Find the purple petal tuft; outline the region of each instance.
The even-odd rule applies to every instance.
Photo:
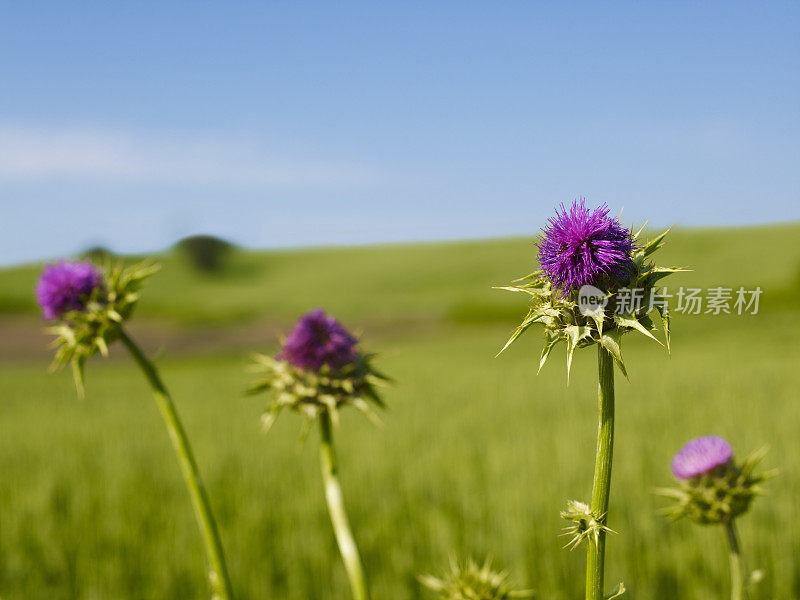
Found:
[[[357,354],[356,349],[357,339],[353,336],[333,317],[328,315],[321,309],[315,309],[300,318],[286,340],[277,358],[286,361],[301,369],[317,371],[325,364],[334,369],[338,369],[355,361]]]
[[[102,272],[90,262],[73,262],[63,261],[58,263],[47,265],[36,287],[36,295],[45,319],[50,320],[57,319],[70,310],[82,310],[85,306],[86,301],[94,290],[102,285]]]
[[[566,295],[584,285],[599,285],[605,277],[623,278],[631,271],[631,252],[634,246],[630,231],[608,215],[609,209],[605,204],[590,212],[582,199],[573,203],[569,210],[562,204],[543,231],[543,238],[539,245],[539,262],[552,284]]]
[[[671,466],[674,476],[681,479],[687,479],[704,474],[730,461],[733,455],[733,451],[729,443],[723,438],[716,436],[706,436],[689,441],[674,457]]]

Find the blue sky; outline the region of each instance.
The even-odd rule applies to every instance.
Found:
[[[188,233],[215,233],[252,248],[534,234],[557,205],[579,196],[623,210],[623,220],[656,224],[727,225],[800,220],[800,3],[673,2],[549,3],[523,2],[218,2],[2,2],[0,10],[0,264],[71,254],[96,243],[121,251],[160,250]]]

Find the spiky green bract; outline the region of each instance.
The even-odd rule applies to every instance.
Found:
[[[676,504],[661,510],[671,521],[686,517],[700,524],[724,524],[747,511],[755,497],[765,493],[761,483],[778,474],[774,469],[757,475],[754,470],[766,453],[767,449],[763,448],[752,454],[740,464],[732,462],[719,466],[707,473],[680,482],[680,486],[676,488],[663,488],[655,490],[657,494],[674,499]]]
[[[560,535],[572,537],[564,547],[573,550],[585,539],[597,547],[601,531],[615,535],[617,533],[605,525],[605,514],[595,514],[586,503],[568,499],[566,510],[559,513],[562,518],[571,522],[572,524],[564,528],[564,533]]]
[[[669,350],[670,335],[668,307],[658,282],[666,276],[686,269],[674,267],[669,268],[657,266],[651,262],[650,256],[664,245],[668,230],[653,239],[635,247],[631,254],[632,270],[629,279],[614,287],[607,281],[602,285],[607,301],[606,305],[591,314],[583,315],[578,304],[578,291],[572,290],[565,298],[540,269],[516,281],[514,285],[496,288],[526,294],[531,297],[528,313],[501,350],[501,353],[529,328],[537,323],[543,326],[545,338],[539,364],[540,371],[553,348],[560,342],[565,342],[567,353],[567,375],[568,379],[574,350],[599,343],[610,352],[620,370],[627,377],[621,351],[621,336],[630,331],[636,331],[660,343],[653,333],[657,329],[651,317],[654,311],[659,313],[663,327],[665,344]],[[641,300],[639,308],[635,310],[636,300],[622,296],[623,290],[636,290],[637,298]],[[632,237],[637,241],[641,230]]]
[[[534,596],[534,592],[530,590],[514,590],[507,571],[493,571],[491,564],[491,559],[487,557],[481,566],[470,557],[462,567],[453,557],[450,563],[450,571],[440,578],[429,575],[419,576],[420,582],[437,594],[437,598],[441,600],[506,600],[514,598],[529,598]]]
[[[159,270],[160,266],[152,261],[145,261],[131,266],[107,261],[102,269],[103,283],[92,292],[83,309],[68,311],[59,318],[59,324],[46,328],[46,332],[57,336],[52,345],[57,349],[51,368],[55,370],[71,362],[76,387],[79,395],[83,396],[84,366],[86,361],[97,353],[107,357],[109,345],[119,338],[121,325],[130,318],[140,296],[140,291],[146,279]]]
[[[268,392],[268,407],[262,418],[265,429],[269,429],[285,407],[300,413],[304,420],[303,437],[307,434],[314,420],[323,412],[329,413],[334,424],[338,422],[338,410],[347,405],[351,405],[362,412],[377,425],[381,423],[373,407],[386,408],[384,403],[377,392],[376,387],[386,384],[390,379],[372,367],[373,354],[359,354],[354,362],[336,370],[325,364],[317,371],[301,369],[284,360],[279,360],[267,355],[255,354],[253,371],[265,374],[249,388],[249,393],[256,394],[262,392]]]

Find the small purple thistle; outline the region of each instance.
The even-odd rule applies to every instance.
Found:
[[[585,200],[574,201],[569,210],[562,204],[543,231],[543,236],[539,246],[539,260],[541,267],[554,286],[562,291],[564,296],[584,285],[598,285],[606,277],[622,279],[629,273],[631,266],[631,252],[634,246],[630,230],[620,225],[619,221],[608,216],[609,208],[604,204],[592,211],[585,206]]]
[[[61,261],[55,264],[47,265],[36,286],[36,295],[46,320],[58,319],[70,310],[82,310],[85,306],[87,300],[94,290],[102,285],[102,272],[90,262],[77,262]]]
[[[709,472],[716,468],[729,462],[733,455],[732,446],[724,439],[717,436],[708,436],[695,439],[687,443],[673,458],[671,466],[673,474],[680,479],[689,479]]]
[[[333,317],[328,315],[321,309],[314,309],[300,318],[286,339],[280,352],[276,358],[280,360],[285,360],[300,369],[318,371],[324,364],[334,369],[339,369],[355,361],[357,354],[356,347],[358,340],[353,336]]]

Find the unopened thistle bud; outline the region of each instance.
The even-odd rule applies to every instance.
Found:
[[[268,392],[268,407],[262,419],[265,428],[269,428],[285,407],[303,415],[306,432],[314,419],[323,412],[328,412],[335,423],[338,418],[338,409],[350,404],[375,421],[380,422],[371,405],[383,408],[384,404],[376,390],[377,386],[389,381],[387,377],[374,369],[371,362],[375,355],[359,353],[358,340],[343,327],[337,320],[320,309],[315,309],[300,318],[283,343],[280,352],[274,357],[261,354],[254,355],[255,371],[265,374],[250,387],[249,393]]]
[[[68,363],[72,364],[76,387],[81,395],[83,390],[83,369],[85,361],[98,352],[104,356],[108,354],[108,346],[117,339],[120,325],[130,317],[139,298],[139,292],[144,280],[158,270],[158,266],[151,263],[143,263],[129,267],[107,263],[102,269],[89,261],[73,262],[63,261],[46,267],[40,278],[36,288],[37,299],[42,309],[45,320],[59,322],[45,330],[55,336],[54,345],[57,349],[52,368],[58,368]]]
[[[680,482],[680,487],[655,490],[659,494],[675,499],[677,504],[662,511],[674,520],[685,517],[701,524],[719,524],[728,522],[747,511],[754,497],[763,493],[762,482],[775,475],[774,471],[755,475],[754,470],[765,454],[765,448],[755,452],[739,464],[734,461],[732,448],[725,439],[715,436],[707,436],[690,441],[677,453],[672,462],[672,472]]]
[[[597,546],[601,531],[614,534],[618,533],[605,525],[605,514],[597,514],[592,511],[588,504],[573,500],[567,500],[567,510],[560,512],[561,517],[573,524],[564,528],[563,536],[567,536],[571,538],[565,546],[573,550],[583,541],[587,540]]]
[[[657,267],[650,260],[650,256],[663,245],[666,232],[645,243],[638,242],[641,231],[634,234],[609,215],[609,209],[604,205],[591,211],[582,199],[573,203],[568,210],[563,204],[542,232],[538,254],[540,269],[500,289],[527,294],[531,298],[528,313],[506,343],[501,352],[535,323],[544,327],[545,340],[539,363],[539,370],[544,365],[552,349],[560,342],[566,343],[568,378],[574,350],[599,343],[609,352],[622,372],[626,374],[621,352],[621,336],[630,331],[637,331],[658,342],[653,333],[656,327],[650,315],[656,310],[662,319],[665,343],[669,349],[669,315],[666,303],[661,297],[658,282],[668,275],[685,269]],[[586,304],[584,295],[590,292],[595,301]]]
[[[509,600],[515,598],[529,598],[535,595],[532,590],[514,590],[507,571],[496,571],[492,569],[491,559],[487,558],[481,566],[470,557],[462,567],[454,558],[451,560],[450,571],[440,578],[429,575],[419,576],[420,582],[434,592],[439,600]]]

